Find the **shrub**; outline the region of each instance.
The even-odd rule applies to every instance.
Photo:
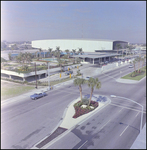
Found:
[[[89,101],[87,98],[83,98],[82,101],[83,105],[88,105]]]
[[[90,105],[93,105],[94,109],[93,109],[89,106],[85,107],[87,108],[83,108],[80,106],[84,103],[80,101],[78,101],[78,102],[74,104],[75,112],[74,116],[72,117],[75,118],[76,118],[84,114],[88,113],[93,110],[97,107],[98,107],[98,102],[92,101],[91,101]]]

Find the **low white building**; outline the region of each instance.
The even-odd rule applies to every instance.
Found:
[[[54,50],[57,48],[55,47],[60,47],[60,51],[61,50],[63,51],[67,49],[71,51],[73,49],[79,50],[77,49],[81,47],[84,52],[93,52],[101,50],[102,51],[109,51],[116,50],[116,44],[120,44],[122,48],[126,48],[124,47],[128,45],[128,42],[122,41],[108,40],[104,40],[88,39],[50,39],[46,40],[36,40],[32,41],[32,47],[34,48],[38,48],[45,49],[52,48]]]

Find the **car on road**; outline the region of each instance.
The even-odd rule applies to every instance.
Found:
[[[73,71],[71,69],[70,71],[66,71],[65,74],[66,75],[73,74]]]
[[[83,79],[88,80],[92,77],[88,76]]]
[[[132,64],[131,66],[130,64],[129,68],[133,68]]]
[[[30,96],[31,99],[33,100],[43,97],[47,95],[45,92],[37,92]]]

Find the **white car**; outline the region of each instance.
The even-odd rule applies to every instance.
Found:
[[[83,79],[88,80],[92,77],[87,76],[89,77],[86,77]]]
[[[133,68],[132,64],[131,66],[130,64],[129,68]]]

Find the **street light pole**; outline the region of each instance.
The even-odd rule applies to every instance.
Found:
[[[35,87],[37,90],[37,82],[36,69],[36,61],[35,64],[35,75],[36,83],[36,87]]]
[[[50,74],[49,69],[50,63],[48,61],[48,79],[49,91],[50,89]]]
[[[140,125],[140,133],[142,128],[143,115],[143,105],[140,104],[133,100],[127,98],[114,95],[109,95],[114,98],[116,97],[121,98],[132,101],[133,102],[137,104],[142,107],[141,122]]]

